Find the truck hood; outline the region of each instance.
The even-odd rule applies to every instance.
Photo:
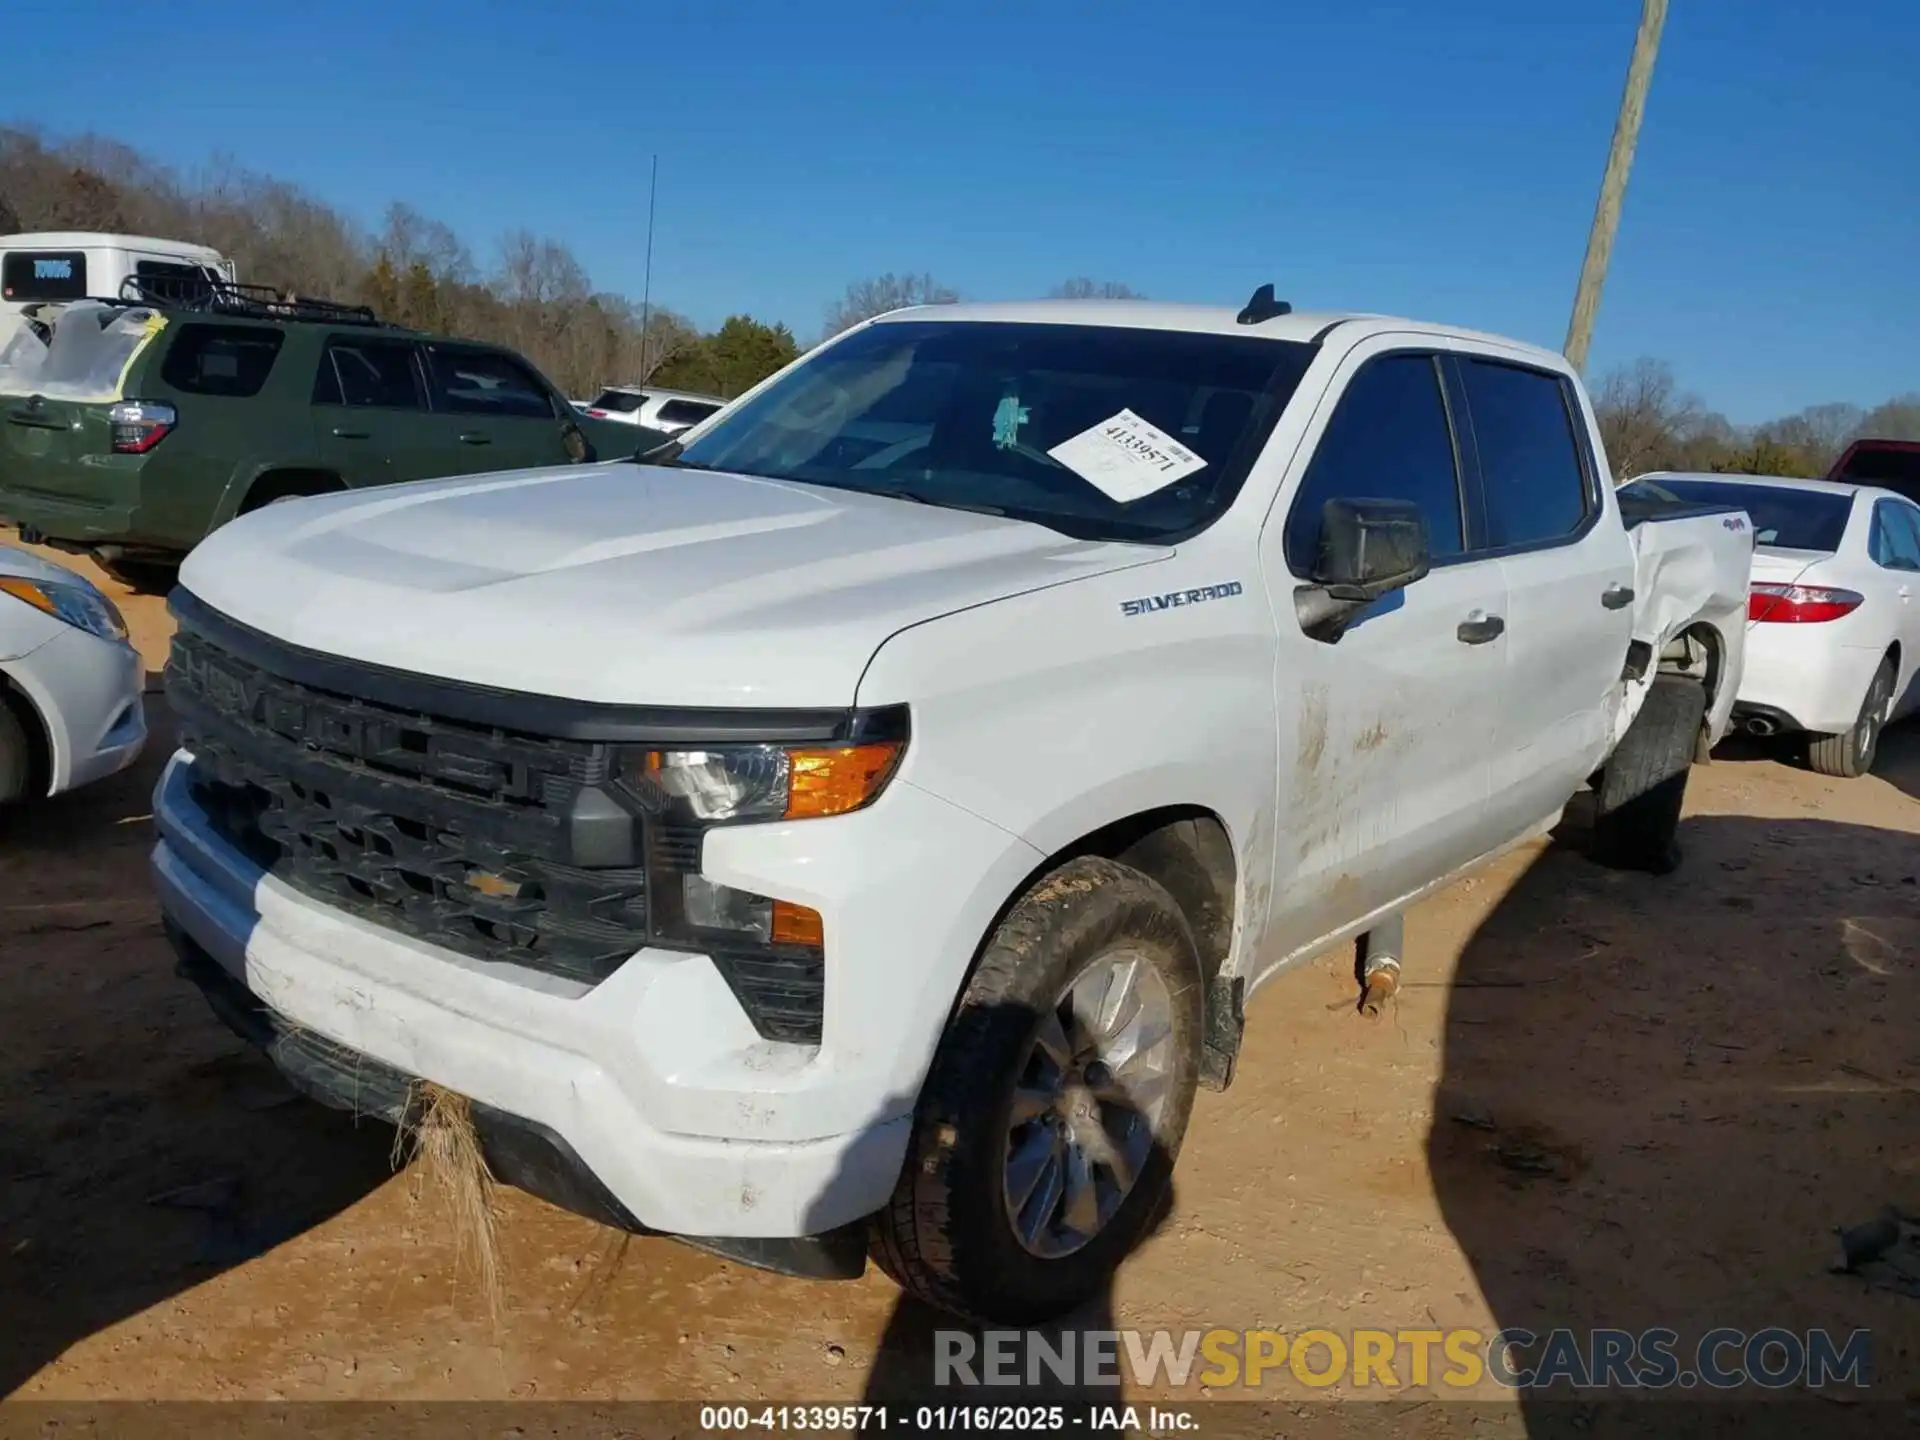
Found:
[[[227,616],[293,645],[386,667],[501,688],[598,702],[685,707],[842,707],[852,703],[861,674],[879,645],[900,629],[992,600],[1166,558],[1171,549],[1076,540],[1029,523],[772,479],[619,462],[432,481],[266,507],[219,529],[191,554],[180,573],[182,586]]]

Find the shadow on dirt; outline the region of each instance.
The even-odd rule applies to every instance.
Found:
[[[14,1392],[76,1342],[319,1224],[386,1180],[393,1132],[295,1099],[268,1062],[220,1026],[195,988],[176,977],[147,874],[152,787],[171,747],[163,706],[149,699],[160,726],[140,764],[121,776],[44,804],[18,807],[0,821],[0,1255],[0,1396]]]
[[[1439,1204],[1500,1326],[1529,1332],[1673,1329],[1680,1373],[1695,1370],[1699,1337],[1716,1328],[1826,1330],[1842,1348],[1855,1330],[1871,1330],[1878,1386],[1865,1397],[1901,1399],[1920,1346],[1920,1302],[1863,1276],[1826,1273],[1839,1255],[1833,1227],[1870,1220],[1887,1204],[1920,1214],[1920,835],[1819,821],[1706,816],[1685,821],[1683,869],[1665,880],[1605,871],[1565,844],[1544,851],[1467,943],[1448,1002],[1443,1076],[1435,1098],[1428,1159]],[[1577,1393],[1565,1382],[1525,1400],[1530,1433],[1557,1433]],[[1839,1423],[1854,1399],[1829,1386],[1814,1418]],[[1748,1384],[1730,1397],[1808,1396],[1800,1385],[1768,1391]],[[1697,1399],[1712,1392],[1680,1380],[1664,1397]],[[1911,728],[1887,766],[1913,765]],[[1540,1364],[1550,1346],[1518,1351],[1521,1364]],[[1718,1353],[1723,1367],[1742,1363],[1738,1346]]]
[[[1920,801],[1920,719],[1912,719],[1890,728],[1882,735],[1873,773],[1913,800]]]

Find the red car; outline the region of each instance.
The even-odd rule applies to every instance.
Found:
[[[1879,439],[1862,439],[1851,444],[1835,463],[1825,479],[1886,488],[1920,504],[1920,442]]]

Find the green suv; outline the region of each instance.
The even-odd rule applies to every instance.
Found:
[[[582,415],[529,362],[499,346],[442,338],[386,326],[364,308],[282,298],[261,287],[225,286],[187,303],[88,302],[54,316],[23,366],[19,340],[0,356],[0,518],[18,525],[23,539],[93,556],[113,576],[140,591],[169,589],[180,558],[218,525],[267,503],[331,491],[456,475],[620,458],[668,437]]]

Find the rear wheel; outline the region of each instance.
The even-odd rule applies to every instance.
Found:
[[[1601,864],[1665,875],[1678,867],[1680,857],[1677,834],[1687,781],[1696,751],[1706,708],[1706,692],[1698,681],[1678,675],[1658,675],[1639,713],[1603,769],[1597,789],[1593,855]]]
[[[1882,663],[1870,684],[1854,726],[1843,734],[1815,736],[1809,744],[1809,760],[1811,768],[1824,775],[1842,778],[1856,778],[1870,772],[1877,753],[1879,738],[1891,712],[1896,675],[1891,654]]]
[[[1144,874],[1110,860],[1087,857],[1052,871],[1015,905],[992,938],[944,1036],[920,1100],[903,1170],[890,1203],[874,1217],[874,1258],[904,1288],[934,1307],[986,1323],[1029,1325],[1063,1314],[1097,1293],[1155,1220],[1190,1113],[1203,1034],[1198,950],[1183,914],[1164,889]]]

